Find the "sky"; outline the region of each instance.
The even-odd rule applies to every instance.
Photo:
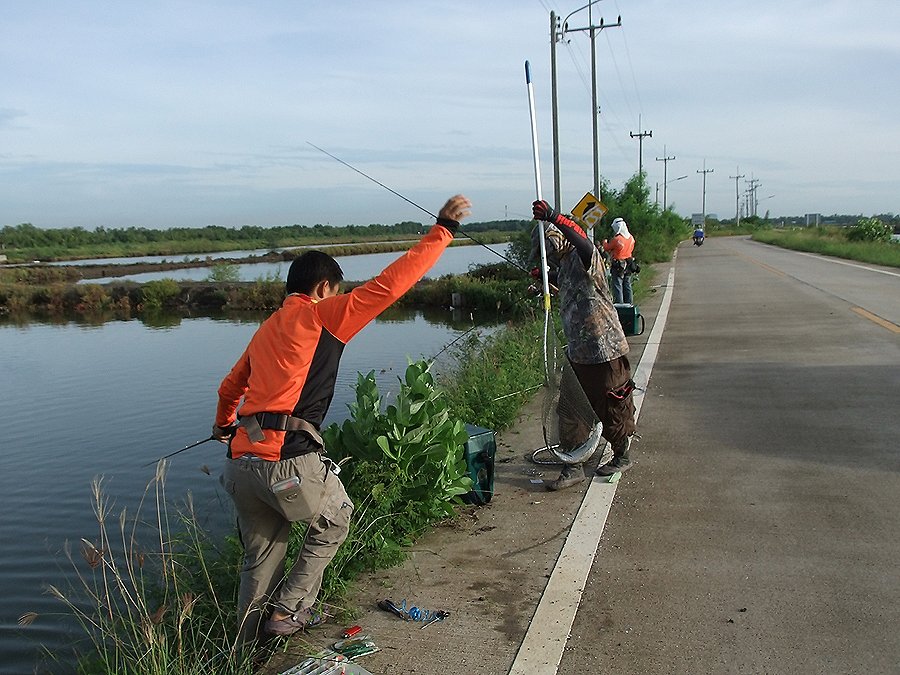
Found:
[[[319,146],[434,214],[451,194],[463,193],[473,201],[473,221],[528,217],[536,189],[524,61],[532,65],[542,195],[553,202],[549,11],[570,17],[564,40],[557,44],[561,210],[570,211],[593,183],[590,36],[575,29],[605,21],[595,36],[600,174],[616,190],[638,171],[640,148],[652,198],[685,216],[702,211],[704,174],[706,212],[730,219],[751,178],[758,181],[759,215],[900,213],[900,3],[887,0],[757,0],[753,2],[710,2],[706,0],[601,0],[589,10],[551,0],[347,0],[340,2],[281,0],[175,2],[0,0],[0,227],[28,222],[40,227],[147,227],[428,222],[430,216],[309,145]],[[630,135],[652,131],[641,143]]]

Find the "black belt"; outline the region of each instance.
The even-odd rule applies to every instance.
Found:
[[[296,431],[301,429],[301,424],[310,424],[304,420],[290,415],[262,412],[255,415],[259,424],[262,429],[272,429],[282,431]]]
[[[257,443],[263,440],[262,429],[271,429],[281,431],[300,431],[306,434],[320,449],[324,449],[324,443],[317,429],[309,422],[301,418],[289,415],[266,412],[263,412],[239,418],[239,424],[244,427],[251,442]]]

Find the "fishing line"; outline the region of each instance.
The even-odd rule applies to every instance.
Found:
[[[311,142],[306,141],[307,144],[343,165],[383,188],[437,220],[437,216],[430,211],[393,189],[345,161]],[[483,247],[515,267],[529,275],[529,271],[506,256],[491,248],[470,234],[466,232],[460,227],[458,232],[469,239],[474,243]]]
[[[166,455],[144,465],[142,466],[145,467],[156,464],[160,461],[170,458],[185,451],[205,443],[217,439],[212,435],[209,437],[188,445],[181,449]]]

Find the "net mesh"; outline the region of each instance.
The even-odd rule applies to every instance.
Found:
[[[542,409],[542,421],[545,445],[542,449],[550,452],[543,455],[544,463],[556,463],[575,464],[587,461],[603,443],[601,436],[602,427],[578,378],[565,354],[565,348],[556,328],[551,324],[546,338],[547,380]]]

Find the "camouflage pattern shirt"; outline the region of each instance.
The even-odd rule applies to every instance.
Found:
[[[572,362],[582,364],[593,364],[609,362],[629,353],[629,347],[618,317],[607,281],[605,265],[596,247],[593,251],[590,268],[586,269],[579,255],[554,225],[548,225],[546,229],[548,254],[558,263],[559,303],[563,329],[568,342],[567,355]]]

